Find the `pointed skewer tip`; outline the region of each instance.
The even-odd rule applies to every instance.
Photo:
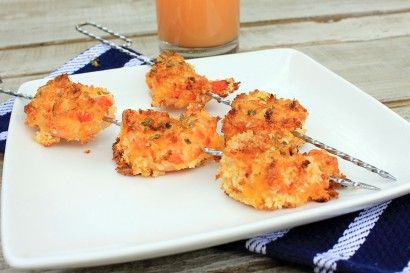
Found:
[[[358,186],[359,188],[371,190],[381,190],[380,188],[367,184],[363,183],[360,183]]]
[[[370,190],[381,190],[381,189],[372,185],[355,181],[351,180],[352,179],[338,177],[332,176],[329,177],[329,178],[332,182],[348,187],[358,188]]]
[[[383,171],[380,175],[385,178],[389,179],[393,181],[397,181],[397,178],[396,178],[392,175],[389,173],[384,171],[384,173]]]

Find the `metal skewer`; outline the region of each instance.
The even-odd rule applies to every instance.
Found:
[[[370,190],[380,190],[380,188],[379,188],[365,183],[353,181],[347,178],[342,178],[333,176],[329,176],[329,180],[335,183],[345,186],[349,187],[365,189]],[[212,148],[204,148],[204,152],[214,156],[222,157],[223,156],[223,152]]]
[[[81,33],[89,37],[118,50],[131,56],[143,62],[143,64],[154,65],[155,61],[135,52],[129,47],[132,45],[132,40],[125,36],[94,22],[84,22],[75,26],[76,30]],[[115,37],[125,41],[125,43],[121,45],[115,43],[105,39],[82,28],[84,26],[90,26],[94,27]],[[221,103],[225,104],[230,105],[230,101],[222,99],[221,97],[210,92],[207,92],[207,95],[211,96],[214,99]]]
[[[154,64],[154,61],[142,55],[137,53],[130,48],[131,44],[132,44],[132,40],[131,40],[125,36],[111,30],[94,22],[85,22],[77,25],[75,27],[77,31],[89,37],[99,41],[102,43],[109,45],[109,46],[129,55],[143,62],[143,64],[147,64],[151,65]],[[100,36],[93,34],[86,30],[82,28],[84,26],[92,26],[126,42],[121,45],[115,43],[105,39]]]
[[[332,154],[352,163],[369,171],[377,174],[384,178],[392,180],[397,180],[394,176],[387,172],[361,160],[325,144],[297,131],[292,131],[293,135],[303,140]],[[230,106],[231,105],[231,101],[222,98],[215,94],[209,93],[208,95],[215,99],[218,103],[223,103]]]
[[[232,102],[229,100],[221,97],[213,93],[209,92],[207,92],[207,95],[211,97],[217,101],[218,103],[222,103],[227,105],[230,106]]]
[[[372,172],[378,173],[380,176],[386,175],[385,172],[373,166],[355,158],[350,156],[320,142],[313,140],[310,137],[309,141],[304,139],[308,137],[297,132],[295,132],[301,136],[299,136],[294,133],[297,137],[300,137],[306,141],[310,143],[315,142],[314,146],[315,145],[326,150],[330,149],[330,153],[340,156],[345,159],[350,161],[350,158],[355,161],[357,165],[361,166],[367,169],[371,168],[376,170]],[[346,178],[342,178],[331,176],[330,175],[329,179],[334,182],[340,184],[344,186],[348,186],[372,190],[380,190],[380,189],[371,185],[359,182],[356,182]],[[34,97],[27,95],[23,94],[15,91],[7,90],[0,88],[0,93],[2,93],[30,100]],[[219,157],[223,156],[223,152],[215,149],[205,147],[203,152]],[[103,121],[109,122],[118,126],[121,126],[121,122],[115,119],[108,117],[103,117]],[[387,175],[391,175],[387,173]]]
[[[371,190],[380,190],[380,188],[364,183],[360,182],[353,181],[347,178],[342,178],[333,176],[329,176],[329,180],[330,180],[335,183],[345,186],[349,187],[366,189]]]
[[[296,131],[291,132],[297,137],[302,139],[307,142],[314,145],[315,146],[325,150],[330,153],[339,157],[343,159],[351,162],[355,164],[381,176],[381,177],[393,180],[397,180],[396,178],[389,173],[363,161],[347,154],[334,148],[314,139],[306,135],[300,133]]]
[[[1,88],[0,89],[0,93],[2,93],[13,96],[18,97],[19,97],[30,100],[34,98],[33,97],[28,95],[23,94],[16,91],[6,90],[5,90]]]
[[[154,64],[154,61],[137,54],[129,48],[132,42],[129,38],[100,25],[93,22],[87,22],[76,25],[76,29],[81,33],[119,50],[134,57],[147,64],[152,65]],[[303,140],[329,152],[343,159],[351,162],[355,164],[379,175],[384,178],[392,180],[398,180],[389,173],[363,161],[336,149],[299,132],[293,131],[292,133],[297,137],[303,139]],[[117,38],[124,40],[126,43],[122,45],[119,45],[102,38],[83,29],[81,27],[86,25],[94,27],[112,35]],[[215,99],[218,103],[222,103],[231,106],[231,101],[223,98],[211,92],[207,92],[207,95]]]
[[[113,124],[119,126],[121,126],[121,122],[115,119],[109,117],[105,117],[104,115],[103,120],[105,121]]]

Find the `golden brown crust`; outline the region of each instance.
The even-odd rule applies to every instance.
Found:
[[[39,88],[35,97],[25,106],[24,110],[27,115],[25,122],[28,126],[38,129],[35,140],[42,145],[47,146],[58,143],[62,140],[69,141],[78,141],[81,143],[86,143],[94,138],[103,129],[111,124],[103,120],[106,118],[113,118],[115,109],[113,96],[105,89],[71,82],[67,75],[61,75],[52,80],[48,81],[47,84]]]
[[[152,106],[168,107],[172,107],[180,109],[187,108],[191,103],[203,107],[211,98],[205,93],[212,92],[221,96],[226,96],[230,93],[238,89],[239,83],[235,82],[232,78],[224,80],[210,81],[206,78],[196,73],[192,65],[186,62],[182,56],[174,52],[162,52],[157,58],[155,63],[146,76],[146,82],[149,88],[152,99]]]
[[[208,147],[219,149],[223,148],[223,138],[216,131],[217,118],[209,116],[205,111],[193,109],[190,109],[178,119],[170,117],[168,113],[149,110],[125,110],[123,114],[121,132],[116,142],[113,146],[113,156],[114,160],[117,164],[117,171],[122,174],[127,175],[157,176],[162,175],[168,172],[176,171],[188,168],[193,168],[212,158],[213,157],[203,152],[203,147]]]
[[[313,150],[305,154],[298,153],[291,155],[281,152],[272,145],[272,137],[268,134],[256,134],[250,130],[232,137],[228,142],[221,159],[217,177],[221,178],[223,182],[222,187],[226,194],[236,200],[259,209],[270,210],[284,208],[297,207],[309,201],[326,202],[338,196],[333,184],[329,182],[329,176],[341,176],[336,158],[321,150]]]
[[[123,150],[119,148],[117,144],[118,144],[120,140],[121,139],[117,138],[115,143],[112,145],[113,155],[113,159],[116,163],[117,165],[116,170],[121,174],[128,176],[132,176],[133,174],[131,165],[124,160],[122,154],[123,156]]]
[[[226,140],[237,134],[250,130],[258,133],[269,132],[276,132],[282,134],[281,132],[290,132],[297,129],[301,129],[307,117],[308,113],[306,109],[296,100],[284,99],[280,99],[269,93],[260,90],[256,90],[247,94],[242,93],[235,98],[231,105],[231,109],[226,116],[223,121],[222,131]],[[287,135],[289,133],[282,133]]]

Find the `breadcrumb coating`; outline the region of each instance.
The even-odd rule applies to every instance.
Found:
[[[169,107],[180,109],[187,108],[191,103],[202,108],[212,98],[207,95],[207,92],[213,92],[223,98],[239,88],[239,82],[235,82],[233,78],[222,80],[210,81],[205,77],[197,74],[192,65],[186,62],[182,56],[174,52],[162,52],[157,58],[155,63],[146,76],[146,82],[149,88],[152,99],[152,106]]]
[[[213,158],[213,157],[203,152],[203,148],[208,147],[219,149],[223,149],[223,138],[216,131],[218,118],[209,116],[209,114],[202,110],[189,109],[185,114],[181,115],[178,119],[170,117],[168,113],[149,110],[127,110],[123,111],[121,132],[113,146],[113,158],[117,165],[117,171],[122,174],[127,175],[158,176],[170,172],[190,168],[194,168]]]
[[[301,130],[308,114],[307,110],[296,100],[284,99],[277,98],[273,94],[258,90],[255,90],[247,94],[243,93],[237,96],[233,101],[231,105],[231,109],[223,120],[222,131],[226,140],[228,140],[235,135],[250,130],[259,133],[275,132],[278,139],[281,135],[288,137],[283,141],[290,142],[294,145],[291,150],[303,144],[303,140],[294,139],[290,132],[294,130]]]
[[[47,84],[39,88],[35,97],[24,108],[25,113],[27,114],[25,124],[38,130],[35,136],[35,140],[46,147],[58,143],[62,140],[69,141],[77,141],[83,144],[88,142],[93,139],[102,130],[111,124],[103,120],[106,118],[113,118],[115,113],[114,98],[105,88],[100,88],[81,84],[70,81],[69,76],[65,74],[47,82]]]
[[[256,134],[252,131],[248,131],[234,136],[228,141],[220,162],[217,177],[223,180],[222,188],[228,196],[238,201],[261,210],[270,210],[296,207],[304,204],[309,201],[325,202],[337,197],[339,193],[335,192],[335,184],[329,182],[329,176],[341,176],[336,158],[321,150],[312,150],[307,153],[290,155],[277,149],[272,144],[272,134]]]

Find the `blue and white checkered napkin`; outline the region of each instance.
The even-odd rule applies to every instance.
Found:
[[[250,251],[276,258],[313,267],[315,272],[410,272],[410,195],[408,195],[358,212],[303,226],[259,236],[245,241],[244,246]],[[56,76],[63,73],[75,74],[143,64],[144,62],[103,44],[99,44],[84,52],[49,75]],[[11,99],[0,105],[0,152],[4,152],[5,141],[7,137],[7,132],[10,114],[14,99]],[[98,57],[98,65],[90,63]]]

